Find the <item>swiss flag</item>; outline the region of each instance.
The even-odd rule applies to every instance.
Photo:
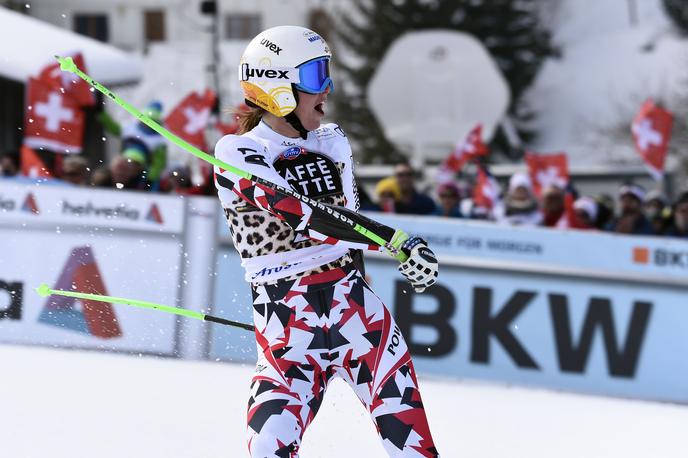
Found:
[[[58,62],[54,62],[43,68],[38,77],[41,80],[52,87],[59,90],[70,97],[80,106],[93,106],[96,102],[96,98],[89,84],[71,72],[62,71]],[[72,59],[78,68],[85,73],[87,73],[84,59],[81,52],[71,54]]]
[[[462,169],[462,168],[467,161],[475,159],[482,156],[486,156],[489,152],[488,146],[482,141],[482,124],[477,124],[462,142],[458,143],[454,149],[439,168],[438,179],[440,182],[451,181],[455,173]]]
[[[496,179],[483,164],[477,164],[477,178],[473,194],[474,205],[482,208],[491,209],[495,207],[500,201],[501,188]]]
[[[27,107],[25,111],[24,134],[24,143],[33,149],[43,148],[62,153],[79,153],[82,149],[84,129],[84,114],[75,100],[41,80],[29,78],[27,94]]]
[[[530,176],[536,195],[540,196],[542,189],[552,185],[556,186],[562,189],[566,188],[569,182],[569,174],[567,157],[565,153],[545,154],[537,154],[529,152],[525,157]]]
[[[636,148],[643,159],[650,174],[657,180],[661,180],[663,176],[665,161],[673,123],[673,117],[672,113],[655,104],[652,99],[648,99],[642,106],[632,123],[631,130]]]
[[[193,92],[185,97],[171,112],[165,120],[165,124],[170,131],[195,146],[202,150],[206,150],[207,146],[205,136],[205,130],[209,122],[211,114],[211,110],[215,102],[216,96],[212,90],[206,89],[204,94]]]
[[[20,161],[21,163],[21,173],[22,175],[34,178],[40,177],[45,178],[51,178],[52,176],[48,169],[33,149],[25,145],[21,145],[21,151]]]

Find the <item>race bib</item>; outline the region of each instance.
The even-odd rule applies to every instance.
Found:
[[[327,196],[343,194],[343,188],[340,173],[334,161],[320,153],[309,151],[298,146],[294,146],[284,151],[273,164],[278,173],[285,178],[293,189],[300,193],[316,199]]]

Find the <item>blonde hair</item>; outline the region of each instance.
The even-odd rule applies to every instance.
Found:
[[[250,131],[258,125],[263,116],[267,111],[259,107],[249,107],[248,110],[242,109],[238,109],[234,111],[234,116],[236,117],[239,127],[236,133],[238,136]]]

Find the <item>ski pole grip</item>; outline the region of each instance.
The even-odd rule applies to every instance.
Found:
[[[398,230],[394,233],[391,241],[386,244],[386,247],[390,255],[401,263],[405,262],[408,258],[407,254],[403,252],[401,248],[403,244],[410,237],[404,231]]]

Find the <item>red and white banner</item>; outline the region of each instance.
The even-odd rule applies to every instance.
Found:
[[[482,139],[482,124],[477,124],[469,133],[463,141],[457,144],[455,148],[439,168],[437,178],[439,182],[443,182],[452,181],[455,173],[462,169],[465,163],[478,157],[485,156],[489,153],[489,149]]]
[[[70,97],[80,106],[93,106],[96,102],[96,97],[90,85],[73,73],[60,70],[60,64],[56,61],[48,65],[40,72],[38,78],[55,89],[62,90],[61,92]],[[79,69],[88,74],[82,53],[78,52],[71,55],[74,62]]]
[[[631,130],[636,148],[644,161],[649,172],[655,180],[661,180],[663,176],[666,156],[671,134],[673,123],[673,117],[672,113],[655,104],[652,99],[648,99],[642,106],[632,123]]]
[[[537,154],[529,152],[525,156],[526,161],[530,177],[533,184],[535,194],[539,196],[544,188],[551,186],[556,186],[562,189],[567,187],[569,180],[569,174],[567,157],[565,153],[545,154]]]
[[[33,218],[46,227],[50,226],[69,227],[74,226],[103,227],[126,231],[149,232],[156,234],[181,234],[184,229],[185,202],[175,196],[156,193],[123,192],[115,190],[99,190],[77,187],[63,187],[57,192],[55,186],[35,186],[31,184],[17,184],[9,182],[2,184],[2,200],[11,202],[11,210],[7,209],[1,214],[4,221],[26,222],[27,215],[31,212]],[[30,202],[26,201],[30,194]]]
[[[205,151],[207,147],[205,136],[205,130],[208,125],[211,115],[211,111],[216,99],[215,93],[211,90],[207,89],[204,94],[193,92],[185,97],[172,111],[165,120],[166,127],[172,132],[200,149]]]
[[[501,187],[496,179],[483,164],[478,164],[477,171],[477,177],[473,195],[474,206],[481,207],[487,209],[492,209],[500,201]]]
[[[27,96],[27,107],[25,111],[24,136],[24,143],[30,147],[36,149],[42,148],[61,153],[78,153],[82,150],[84,129],[84,115],[78,103],[71,97],[43,81],[35,78],[30,78],[28,83]]]

